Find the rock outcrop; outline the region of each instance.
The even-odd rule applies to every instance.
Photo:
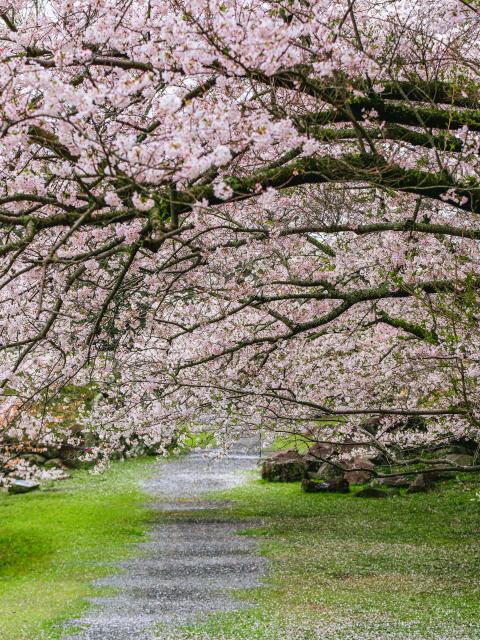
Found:
[[[306,464],[302,456],[296,450],[290,450],[283,452],[278,452],[263,462],[262,469],[262,478],[272,482],[293,482],[301,480],[305,477],[306,471]]]

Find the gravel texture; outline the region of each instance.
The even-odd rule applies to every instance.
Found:
[[[173,625],[185,623],[209,613],[239,609],[249,605],[234,598],[231,590],[258,585],[263,571],[263,560],[257,556],[255,542],[247,536],[237,535],[238,523],[198,515],[198,510],[213,509],[220,504],[200,497],[207,492],[229,488],[245,482],[247,471],[255,468],[258,458],[258,443],[254,440],[244,441],[227,457],[220,460],[209,460],[202,454],[192,454],[174,461],[159,464],[158,471],[144,486],[153,499],[151,506],[165,512],[173,512],[166,523],[155,525],[146,542],[139,544],[139,552],[135,558],[120,564],[120,572],[96,582],[99,587],[112,587],[117,590],[114,596],[92,598],[93,605],[80,619],[70,621],[69,626],[81,627],[81,631],[64,637],[77,640],[151,640],[158,638],[153,627],[160,624]]]

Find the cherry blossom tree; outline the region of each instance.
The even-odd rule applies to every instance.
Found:
[[[15,419],[4,419],[4,432],[54,440],[65,435],[49,408],[67,384],[85,385],[95,397],[82,419],[85,429],[94,431],[96,444],[85,455],[100,459],[139,438],[150,444],[171,442],[187,424],[194,429],[211,428],[225,444],[249,429],[301,433],[321,441],[353,440],[366,447],[416,450],[422,446],[455,438],[478,439],[478,312],[480,212],[479,10],[474,2],[455,0],[350,0],[311,2],[304,0],[150,0],[146,1],[80,0],[42,3],[2,2],[0,247],[1,374],[5,415],[15,406]],[[405,420],[421,419],[420,428],[405,428]],[[378,418],[375,430],[364,424],[371,416]]]

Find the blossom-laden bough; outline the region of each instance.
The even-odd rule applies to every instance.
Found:
[[[0,255],[1,375],[5,412],[11,405],[21,409],[13,421],[4,421],[4,437],[61,438],[49,407],[66,385],[83,385],[104,395],[80,419],[95,439],[86,456],[103,460],[138,437],[150,444],[171,442],[183,428],[212,430],[225,445],[250,429],[302,434],[320,442],[351,440],[383,452],[410,451],[451,439],[478,440],[480,169],[479,41],[480,13],[477,3],[448,0],[322,0],[188,0],[79,0],[42,3],[25,0],[1,3],[0,207]],[[422,418],[421,428],[404,429],[406,419]],[[376,429],[365,428],[365,419],[378,417]]]

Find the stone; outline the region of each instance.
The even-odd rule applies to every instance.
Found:
[[[353,497],[364,498],[376,498],[374,499],[383,498],[388,498],[390,494],[383,490],[382,489],[369,486],[355,493]]]
[[[44,454],[46,458],[51,459],[55,458],[59,458],[60,454],[60,448],[47,448],[47,449]]]
[[[332,454],[333,450],[333,445],[326,443],[319,443],[309,447],[308,452],[309,455],[319,458],[326,458]]]
[[[334,465],[327,462],[322,465],[318,471],[310,476],[326,481],[330,481],[338,479],[344,477],[344,470]]]
[[[334,451],[333,445],[325,443],[319,443],[309,448],[304,457],[307,467],[307,471],[312,472],[319,471],[326,462],[332,455]]]
[[[375,478],[372,482],[372,486],[379,487],[383,486],[397,488],[405,488],[410,487],[411,481],[408,477],[404,476],[393,476],[391,477],[379,478]]]
[[[375,465],[368,459],[363,457],[356,457],[349,465],[349,467],[356,470],[348,471],[344,474],[344,478],[351,484],[362,484],[370,480],[372,475],[371,471],[373,470]]]
[[[446,456],[445,455],[445,459],[450,461],[457,465],[462,466],[472,466],[474,463],[474,456],[466,454],[450,454]]]
[[[308,449],[307,453],[303,456],[306,466],[308,472],[315,472],[319,470],[325,462],[331,455],[333,451],[332,445],[320,443],[313,446]]]
[[[454,453],[465,453],[465,451],[460,451],[454,450],[454,448],[450,446],[447,447],[437,448],[431,451],[430,453],[433,458],[444,458],[448,455]]]
[[[453,448],[452,453],[461,453],[466,454],[475,455],[478,449],[479,441],[467,438],[460,438],[452,442],[452,446]]]
[[[72,468],[82,468],[82,463],[79,459],[81,452],[81,448],[70,445],[63,444],[59,452],[58,458],[62,460],[67,467]]]
[[[314,473],[318,471],[324,463],[323,461],[307,453],[304,455],[303,459],[306,466],[307,473]]]
[[[455,478],[455,472],[446,470],[444,471],[434,471],[436,472],[430,471],[428,472],[429,474],[432,478],[432,480],[438,481],[447,480]]]
[[[289,451],[279,452],[264,461],[262,467],[262,478],[272,482],[295,482],[303,479],[306,472],[306,465],[301,455],[293,449]]]
[[[348,493],[350,490],[348,482],[342,478],[326,482],[318,482],[314,480],[305,478],[302,482],[302,490],[307,493]]]
[[[351,455],[356,451],[358,456],[360,456],[364,446],[359,445],[359,443],[355,441],[350,438],[346,438],[343,442],[335,445],[335,453],[348,453]]]
[[[363,484],[369,481],[371,477],[371,473],[367,471],[357,470],[359,471],[348,471],[344,474],[344,478],[351,484]]]
[[[32,454],[21,454],[19,457],[31,464],[40,466],[44,464],[46,460],[44,457],[38,454]]]
[[[39,488],[39,483],[37,482],[25,480],[15,480],[9,487],[8,491],[12,494],[22,494],[30,492],[35,490]]]
[[[381,466],[390,464],[389,463],[389,461],[386,456],[382,453],[378,453],[369,457],[369,460],[375,465],[379,465]]]
[[[434,487],[435,483],[434,479],[433,474],[426,473],[422,473],[417,476],[407,489],[407,493],[411,494],[416,493],[426,492],[430,490]]]
[[[301,487],[302,491],[309,493],[316,493],[324,491],[323,487],[328,483],[324,483],[308,478],[304,478],[302,482]]]
[[[272,454],[268,460],[273,460],[277,461],[282,460],[292,460],[303,461],[303,456],[295,449],[288,449],[290,450],[278,451]]]
[[[47,461],[44,466],[46,470],[51,469],[64,469],[65,465],[63,461],[59,458],[54,458]]]
[[[338,478],[327,482],[328,487],[328,491],[331,492],[347,493],[351,490],[348,482],[345,478]]]

